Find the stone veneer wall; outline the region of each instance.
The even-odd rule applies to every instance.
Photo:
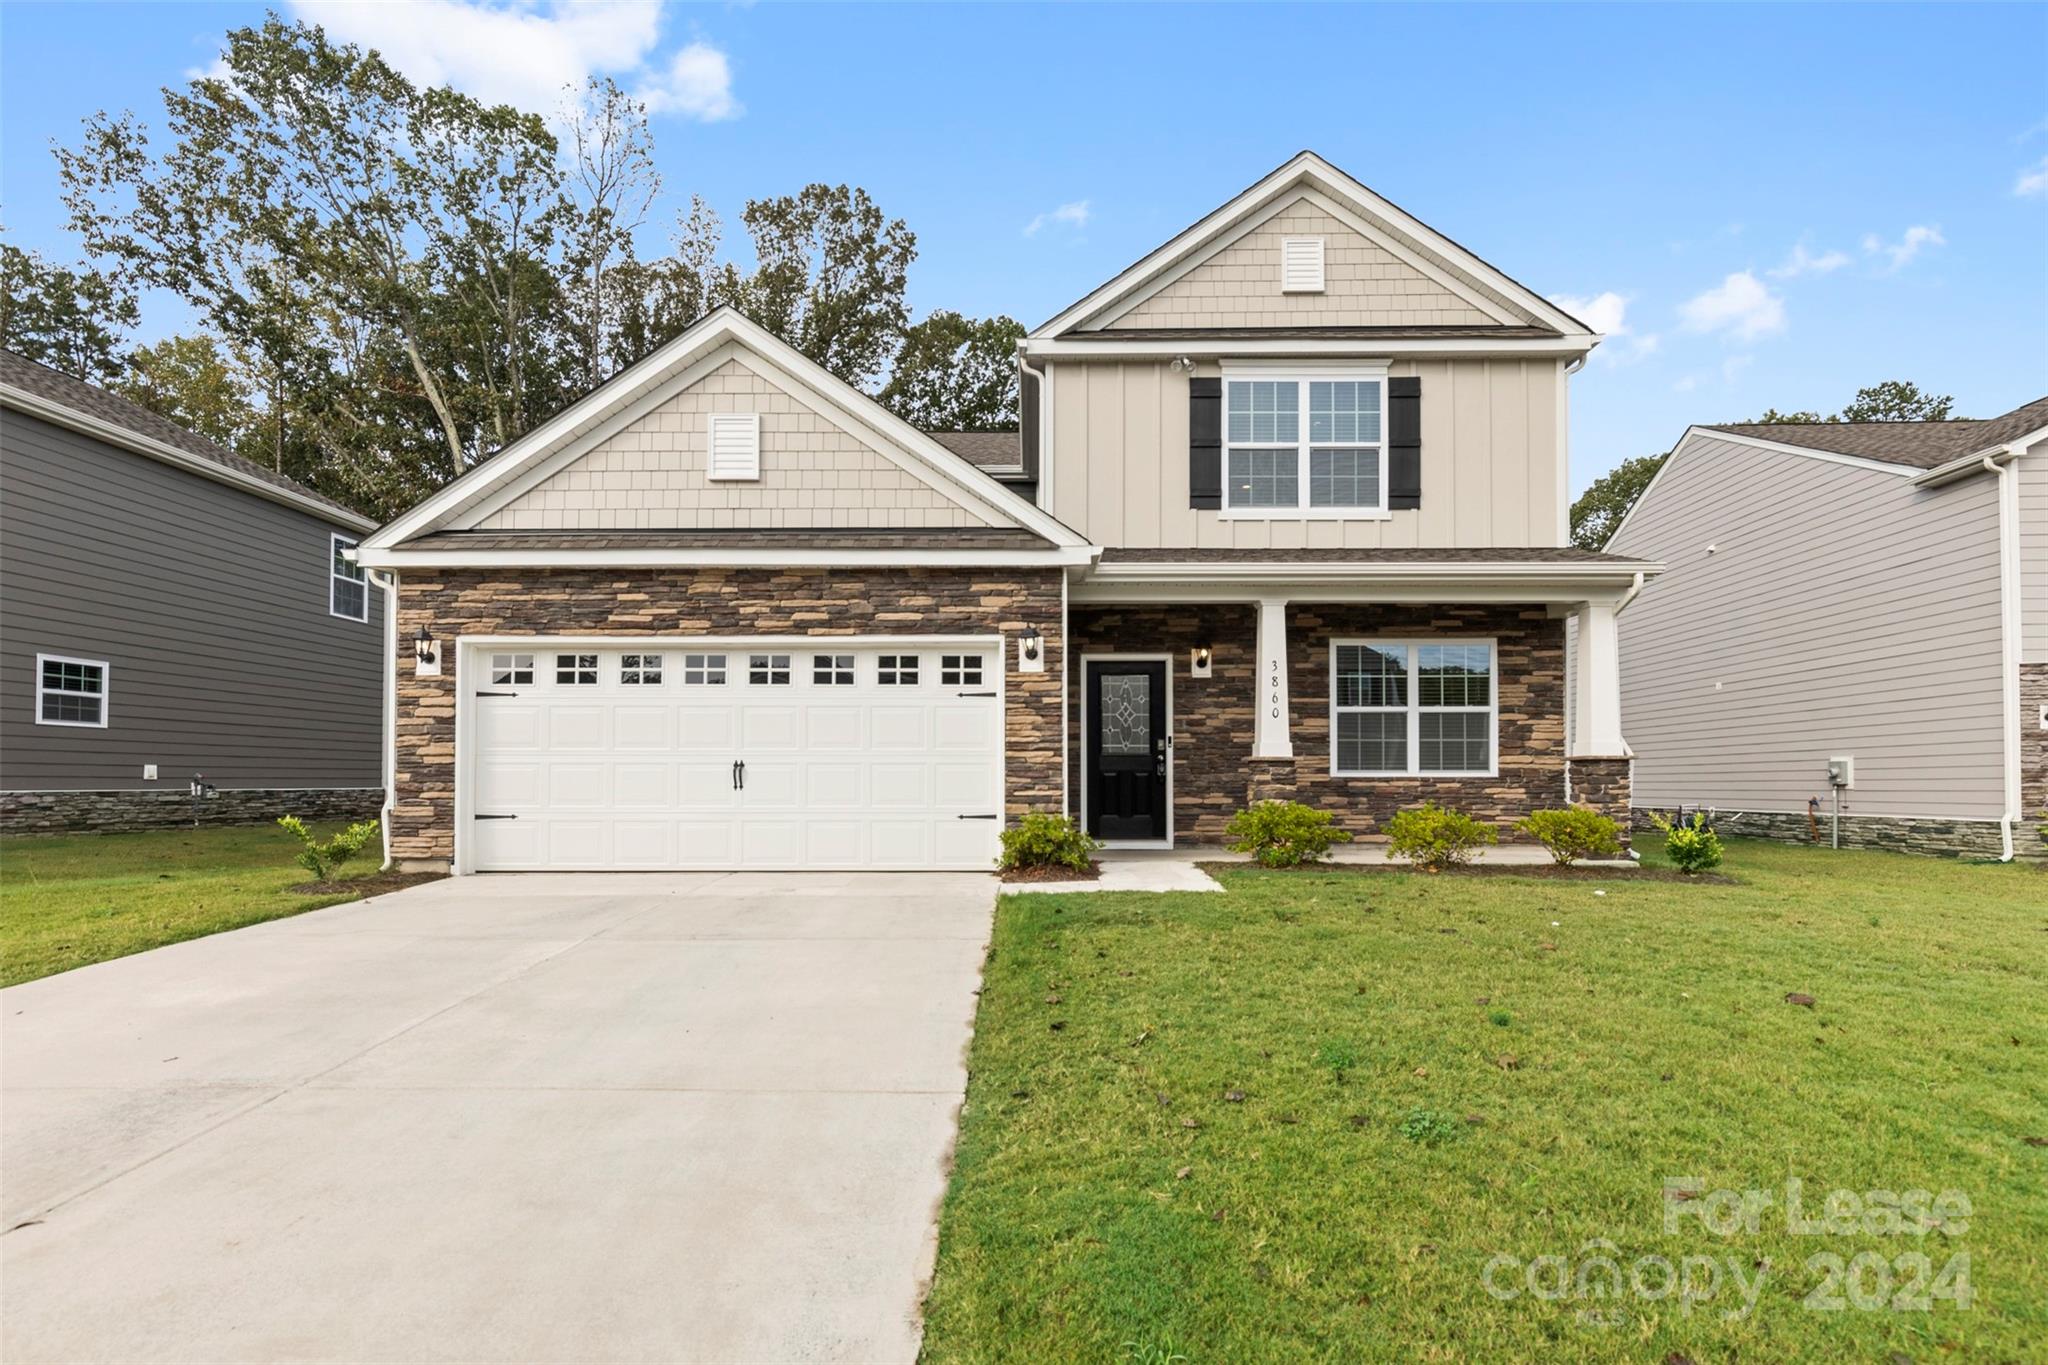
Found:
[[[106,833],[189,826],[193,817],[191,798],[185,790],[0,792],[0,833],[11,835],[74,832]],[[290,813],[315,822],[376,818],[384,798],[383,788],[344,788],[340,789],[225,789],[201,803],[199,821],[203,826],[264,824]]]
[[[465,570],[401,575],[398,635],[400,643],[392,848],[395,860],[444,864],[453,853],[457,638],[464,635],[801,636],[1004,634],[1007,815],[1061,808],[1062,577],[1059,569],[705,569],[663,570]],[[446,645],[443,676],[419,679],[411,670],[411,639],[423,624]],[[1045,636],[1046,672],[1017,674],[1013,638],[1030,625]]]
[[[1997,858],[2002,852],[1998,822],[1843,815],[1841,822],[1841,847],[1948,857]],[[1831,816],[1825,802],[1818,814],[1817,842],[1806,813],[1758,812],[1717,812],[1713,827],[1724,837],[1760,838],[1783,842],[1831,847]],[[1648,806],[1632,811],[1636,829],[1655,833]],[[2025,826],[2015,828],[2016,853],[2026,855]],[[1677,811],[1666,809],[1658,813],[1675,819]]]
[[[1620,829],[1620,841],[1625,849],[1631,842],[1631,816],[1632,760],[1625,758],[1573,758],[1569,762],[1571,804],[1587,806],[1615,820]]]
[[[1253,760],[1256,610],[1252,605],[1074,607],[1068,627],[1075,665],[1070,699],[1074,768],[1070,777],[1075,813],[1080,814],[1081,656],[1085,653],[1173,653],[1174,831],[1182,841],[1218,842],[1230,815],[1254,799],[1285,795],[1333,811],[1353,834],[1375,834],[1391,814],[1430,798],[1496,824],[1504,840],[1516,839],[1511,823],[1532,809],[1564,804],[1564,628],[1541,607],[1297,604],[1289,609],[1290,695],[1294,760]],[[1495,777],[1394,779],[1333,777],[1330,773],[1329,639],[1414,636],[1493,637],[1497,642],[1500,765]],[[1618,774],[1598,773],[1602,804],[1626,811],[1626,763]],[[1211,679],[1191,678],[1188,652],[1202,643],[1214,649]]]
[[[2048,859],[2048,841],[2040,833],[2048,823],[2048,730],[2042,723],[2043,708],[2048,708],[2048,663],[2019,665],[2022,819],[2015,831],[2015,851],[2022,856]]]

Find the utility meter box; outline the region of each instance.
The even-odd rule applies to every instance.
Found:
[[[1830,757],[1827,761],[1829,783],[1833,788],[1854,788],[1854,761],[1852,756]]]

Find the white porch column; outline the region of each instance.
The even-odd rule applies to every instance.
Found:
[[[1291,740],[1286,629],[1286,602],[1285,598],[1267,597],[1258,600],[1257,648],[1257,702],[1254,757],[1290,759],[1294,756]]]
[[[1620,719],[1620,690],[1617,623],[1612,602],[1582,602],[1574,615],[1575,631],[1573,671],[1576,695],[1571,758],[1620,757],[1626,754]]]

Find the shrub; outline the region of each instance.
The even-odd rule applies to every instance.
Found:
[[[1408,860],[1431,872],[1468,863],[1478,847],[1497,843],[1499,837],[1493,827],[1457,811],[1439,806],[1435,801],[1427,801],[1421,807],[1399,812],[1386,825],[1392,856]]]
[[[297,863],[310,872],[318,882],[332,881],[332,874],[362,851],[381,832],[378,820],[355,822],[324,842],[318,840],[299,817],[287,815],[276,822],[298,838],[304,846],[296,858]]]
[[[1002,831],[1000,837],[1001,851],[997,866],[1003,871],[1056,867],[1086,872],[1099,843],[1065,815],[1031,813],[1023,816],[1016,826]]]
[[[1695,874],[1720,866],[1723,859],[1723,847],[1718,835],[1710,828],[1705,812],[1696,812],[1688,819],[1682,816],[1679,822],[1675,823],[1654,810],[1649,818],[1666,835],[1666,854],[1682,873]]]
[[[1294,867],[1323,859],[1334,844],[1351,842],[1352,834],[1335,826],[1331,813],[1291,801],[1261,801],[1234,815],[1225,829],[1234,841],[1230,846],[1233,851],[1250,854],[1262,867]]]
[[[1621,854],[1618,822],[1589,808],[1580,806],[1564,809],[1536,810],[1517,823],[1517,827],[1543,844],[1558,865],[1569,866],[1581,858],[1613,858]]]

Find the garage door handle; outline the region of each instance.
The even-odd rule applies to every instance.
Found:
[[[480,820],[513,820],[519,817],[515,814],[495,814],[475,813],[472,818]]]
[[[480,690],[473,694],[480,697],[515,697],[521,694],[514,692],[488,691]]]
[[[962,820],[995,820],[999,818],[997,814],[961,814],[956,817]]]
[[[956,693],[956,696],[966,698],[992,698],[998,695],[995,691],[964,691]]]
[[[744,790],[744,773],[745,765],[743,760],[734,761],[732,773],[733,786],[735,790]]]

